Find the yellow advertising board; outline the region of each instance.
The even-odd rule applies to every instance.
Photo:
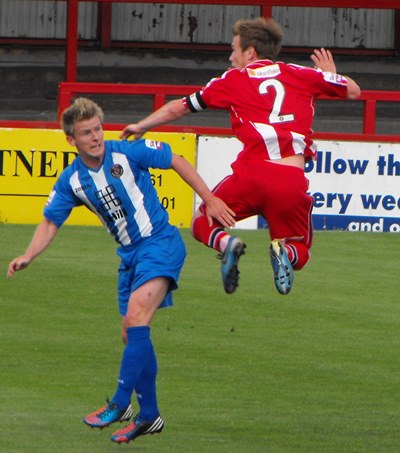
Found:
[[[57,178],[65,167],[69,165],[77,155],[76,150],[67,143],[64,132],[60,130],[0,128],[0,223],[12,223],[35,224],[42,220],[42,213],[49,194]],[[192,189],[172,170],[161,170],[151,169],[152,180],[158,194],[160,201],[169,213],[171,223],[179,227],[189,227],[193,213],[194,197]],[[147,133],[146,138],[167,142],[171,145],[173,152],[184,156],[191,164],[195,166],[196,134],[160,133]],[[72,225],[100,225],[100,222],[94,214],[84,207],[75,208],[66,223]],[[118,139],[119,131],[105,131],[105,139],[113,140]]]

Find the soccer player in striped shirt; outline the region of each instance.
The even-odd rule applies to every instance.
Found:
[[[256,215],[262,215],[268,223],[270,238],[270,256],[276,289],[281,294],[288,294],[292,287],[294,275],[293,270],[301,270],[309,259],[313,236],[312,232],[311,215],[313,200],[307,193],[308,181],[304,173],[305,162],[316,157],[316,146],[312,139],[312,127],[315,99],[320,95],[326,95],[354,99],[360,95],[360,88],[351,78],[337,74],[335,64],[330,51],[323,49],[315,50],[311,57],[314,63],[314,68],[285,63],[275,60],[281,48],[283,34],[280,26],[272,19],[257,18],[253,20],[240,20],[233,25],[232,51],[230,58],[233,68],[227,71],[220,77],[212,79],[203,89],[184,98],[171,101],[136,124],[129,124],[120,135],[125,138],[134,135],[139,138],[147,131],[162,124],[178,119],[191,112],[199,112],[207,108],[227,110],[230,114],[232,129],[236,136],[243,144],[243,149],[231,166],[233,173],[222,180],[213,191],[219,197],[224,200],[235,213],[237,221]],[[239,275],[238,262],[245,249],[245,243],[238,237],[230,236],[216,220],[209,226],[203,203],[196,214],[192,224],[192,232],[195,239],[222,253],[222,280],[226,293],[233,293],[237,288]]]
[[[62,115],[62,124],[68,143],[77,148],[79,156],[61,173],[50,195],[44,211],[44,219],[38,226],[25,253],[11,261],[8,268],[8,277],[25,268],[48,247],[74,207],[84,205],[97,215],[119,246],[117,253],[121,259],[118,275],[119,310],[123,320],[122,336],[126,344],[122,359],[117,389],[111,401],[85,418],[83,423],[100,429],[118,421],[130,420],[132,413],[131,396],[135,390],[140,411],[132,422],[112,435],[111,440],[118,443],[128,442],[141,435],[161,432],[164,424],[159,412],[156,393],[157,360],[150,336],[150,323],[158,307],[172,306],[172,293],[177,287],[178,280],[186,255],[185,247],[178,229],[169,224],[167,211],[161,205],[151,179],[149,168],[174,169],[199,195],[205,204],[210,224],[215,220],[227,227],[234,225],[233,212],[211,192],[193,167],[181,156],[174,154],[168,144],[149,140],[141,140],[133,142],[116,140],[104,141],[103,124],[103,111],[94,101],[79,97]]]

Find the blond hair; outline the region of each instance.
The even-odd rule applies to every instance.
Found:
[[[274,60],[280,52],[282,43],[283,35],[282,28],[274,19],[270,18],[266,19],[262,17],[254,19],[243,19],[239,20],[233,25],[232,32],[234,36],[239,36],[240,40],[240,46],[243,51],[247,49],[248,47],[253,46],[259,58],[267,58]]]
[[[87,120],[97,116],[100,120],[102,124],[104,119],[104,114],[100,106],[93,101],[84,97],[80,97],[75,99],[71,106],[65,109],[62,114],[61,121],[61,125],[63,130],[67,136],[74,136],[74,126],[77,121]]]

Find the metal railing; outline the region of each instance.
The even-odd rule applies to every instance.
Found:
[[[58,105],[58,119],[63,110],[71,104],[72,99],[78,95],[93,94],[132,95],[151,95],[153,111],[165,104],[171,96],[176,97],[188,95],[200,89],[200,86],[190,85],[132,84],[96,83],[74,82],[61,82],[59,86]],[[333,140],[340,139],[347,140],[393,142],[400,142],[400,134],[376,134],[377,108],[377,102],[400,102],[400,91],[387,91],[365,90],[357,100],[352,102],[363,102],[362,133],[327,132],[320,131],[314,136]],[[221,135],[232,135],[231,128],[210,126],[176,125],[170,124],[154,129],[162,131],[192,131],[198,134]],[[328,100],[338,101],[338,98],[322,96],[318,100],[330,101]],[[122,126],[113,124],[113,128]],[[340,101],[349,102],[346,98]]]

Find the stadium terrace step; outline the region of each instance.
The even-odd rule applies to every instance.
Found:
[[[175,51],[172,55],[164,50],[160,51],[130,50],[116,50],[100,51],[92,49],[79,50],[77,81],[123,83],[152,83],[188,85],[202,85],[212,78],[219,75],[227,68],[229,54],[222,52]],[[43,121],[55,121],[57,116],[57,105],[58,83],[64,80],[64,66],[65,56],[63,47],[50,49],[36,48],[17,49],[10,46],[2,48],[0,54],[0,120]],[[337,56],[336,61],[338,72],[354,78],[363,89],[372,90],[400,90],[400,57],[365,57]],[[328,132],[360,132],[362,127],[362,103],[353,102],[319,101],[317,108],[314,129]],[[95,95],[91,96],[102,105],[106,113],[106,121],[110,123],[124,123],[136,121],[152,111],[152,101],[150,97],[142,96],[120,96]],[[377,133],[397,133],[400,114],[400,103],[385,102],[378,105],[377,124]],[[191,125],[211,125],[229,127],[229,119],[225,112],[208,111],[201,114],[186,117],[183,123]],[[312,66],[307,55],[281,55],[282,60]]]

